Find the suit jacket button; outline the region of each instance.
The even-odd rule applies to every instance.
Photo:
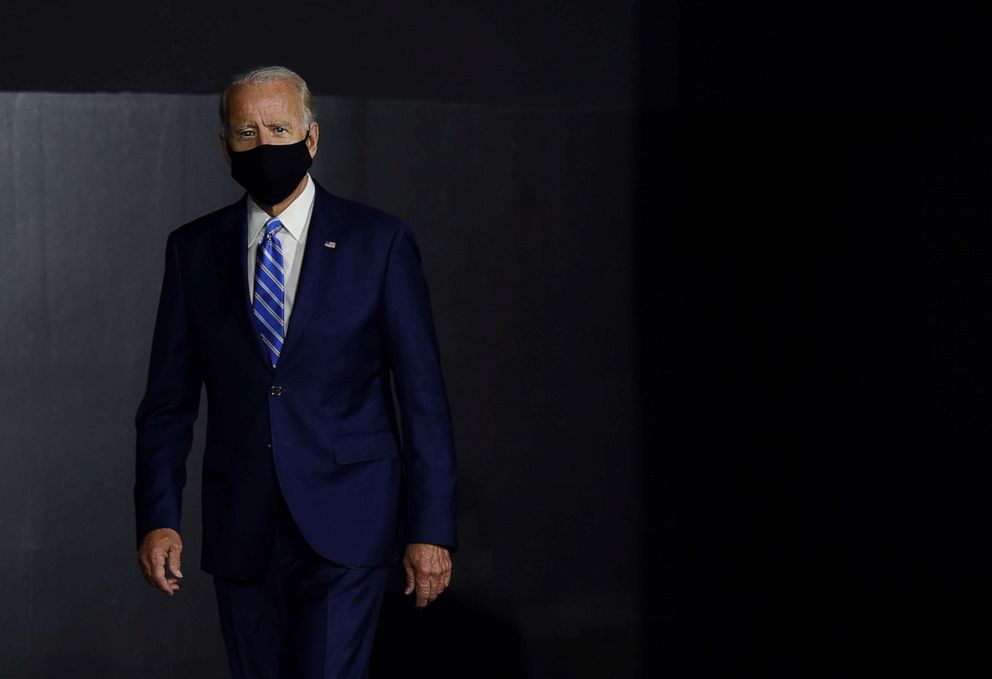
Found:
[[[271,387],[270,391],[271,395],[276,396],[281,396],[284,391],[283,387],[277,385]]]

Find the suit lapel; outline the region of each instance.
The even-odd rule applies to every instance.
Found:
[[[247,272],[247,215],[246,196],[231,206],[221,217],[218,237],[214,241],[216,246],[215,261],[219,263],[220,274],[223,281],[222,292],[225,305],[234,310],[238,325],[257,358],[269,372],[273,370],[252,319],[251,301],[248,293]]]
[[[307,235],[302,265],[294,302],[280,359],[280,364],[291,351],[299,336],[306,328],[309,319],[320,304],[325,280],[337,255],[337,249],[325,247],[325,242],[337,242],[343,223],[339,200],[315,184],[315,200]]]

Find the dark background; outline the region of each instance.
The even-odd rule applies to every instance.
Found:
[[[434,676],[874,676],[912,669],[953,676],[979,661],[989,626],[988,463],[989,314],[989,14],[925,4],[590,2],[378,2],[143,7],[116,1],[70,9],[40,2],[5,10],[0,29],[0,90],[2,205],[12,214],[17,258],[4,267],[3,368],[0,659],[8,676],[50,677],[94,666],[99,676],[218,676],[224,665],[208,579],[191,568],[180,601],[167,601],[146,588],[130,560],[130,420],[142,387],[165,232],[237,195],[213,146],[212,94],[232,71],[271,61],[299,69],[320,97],[321,161],[314,173],[330,190],[405,215],[417,229],[431,283],[462,468],[462,549],[456,557],[456,589],[434,609],[415,616],[396,593],[387,600],[373,670],[382,677],[429,665]],[[190,559],[196,559],[195,473],[186,515]]]
[[[653,3],[643,3],[639,14],[637,223],[638,321],[644,516],[645,667],[658,667],[665,676],[960,676],[982,660],[989,625],[988,464],[990,376],[989,255],[989,12],[934,3],[702,3],[679,3],[676,19],[674,95],[655,75],[671,49],[654,38],[671,13]]]

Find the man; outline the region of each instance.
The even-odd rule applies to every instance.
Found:
[[[178,591],[181,577],[180,507],[193,423],[197,416],[201,385],[206,387],[208,410],[202,486],[202,568],[213,575],[225,643],[233,677],[365,677],[388,565],[403,556],[408,594],[415,592],[418,608],[427,605],[449,586],[455,541],[455,467],[450,419],[426,285],[411,228],[398,218],[327,193],[308,176],[320,135],[306,82],[287,68],[267,67],[236,76],[221,95],[221,146],[234,177],[248,192],[239,201],[174,230],[168,238],[164,277],[153,340],[147,389],[137,413],[136,504],[139,564],[148,582],[171,596]],[[393,412],[394,385],[400,413]]]

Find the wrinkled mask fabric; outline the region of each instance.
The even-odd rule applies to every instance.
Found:
[[[286,199],[296,188],[313,163],[307,144],[308,135],[303,140],[290,144],[270,144],[260,145],[246,151],[229,151],[231,162],[231,176],[258,202],[267,206],[275,205]]]

